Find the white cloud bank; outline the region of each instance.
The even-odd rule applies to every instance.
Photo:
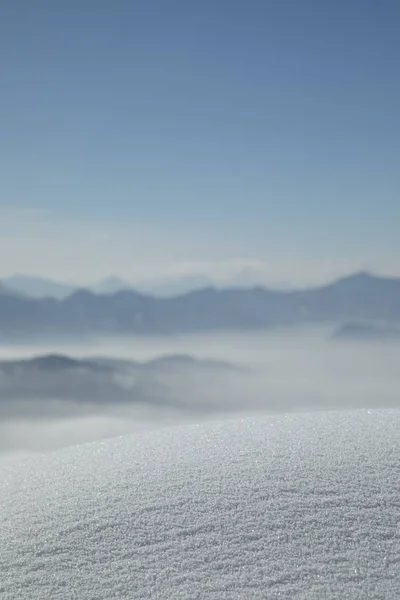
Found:
[[[202,358],[214,358],[245,366],[246,370],[220,373],[208,368],[193,370],[182,368],[163,375],[158,372],[155,389],[151,386],[145,394],[132,396],[132,401],[116,401],[111,392],[104,393],[102,386],[91,398],[85,399],[96,387],[74,387],[72,382],[67,387],[77,394],[69,396],[63,388],[59,398],[41,398],[6,399],[0,378],[0,457],[6,453],[46,451],[69,445],[185,421],[200,421],[225,415],[336,409],[400,408],[400,372],[398,368],[399,344],[361,344],[331,343],[326,339],[330,331],[325,330],[302,331],[277,334],[180,336],[161,339],[145,338],[98,340],[90,344],[68,345],[63,344],[37,347],[0,346],[0,359],[23,357],[54,352],[80,357],[100,355],[143,361],[165,354],[188,354]]]

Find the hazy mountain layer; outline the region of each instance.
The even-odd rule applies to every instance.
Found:
[[[61,355],[45,355],[26,360],[0,361],[0,413],[4,416],[20,415],[19,402],[26,401],[31,403],[32,411],[38,413],[51,411],[51,401],[65,401],[65,406],[71,408],[70,403],[101,407],[102,405],[110,407],[120,404],[140,404],[157,406],[166,408],[177,407],[184,409],[183,394],[178,392],[186,385],[210,382],[210,378],[214,378],[216,384],[231,374],[240,371],[232,365],[223,361],[201,360],[185,355],[174,355],[157,358],[143,363],[117,359],[101,358],[77,359]],[[190,411],[202,411],[203,403],[190,405]],[[30,413],[29,403],[25,412]]]
[[[336,340],[353,341],[400,341],[400,327],[389,326],[388,324],[375,323],[355,322],[353,323],[346,323],[335,330],[332,337]]]
[[[118,334],[162,334],[225,330],[251,330],[263,328],[356,320],[379,320],[400,321],[400,279],[381,278],[361,273],[322,287],[296,291],[280,291],[263,288],[218,290],[213,288],[208,288],[171,298],[157,298],[129,290],[100,295],[86,290],[79,290],[61,301],[53,298],[34,299],[7,293],[0,294],[0,332],[6,340],[61,336],[77,338],[84,336]]]

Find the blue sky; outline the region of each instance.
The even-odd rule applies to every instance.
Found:
[[[400,107],[400,3],[389,0],[275,0],[133,1],[124,0],[3,0],[0,7],[1,137],[0,226],[3,272],[23,271],[83,279],[113,272],[132,278],[177,272],[206,271],[215,273],[254,264],[265,270],[265,279],[306,281],[361,267],[400,273],[399,203]]]

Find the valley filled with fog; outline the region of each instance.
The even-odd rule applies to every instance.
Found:
[[[400,372],[398,368],[400,345],[395,342],[379,341],[348,341],[332,339],[333,327],[296,328],[271,332],[210,334],[190,336],[97,338],[86,343],[61,343],[0,346],[0,457],[5,457],[56,449],[61,447],[123,434],[190,422],[254,413],[299,412],[314,410],[399,407]]]

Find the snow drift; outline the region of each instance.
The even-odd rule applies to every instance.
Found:
[[[4,600],[59,599],[163,598],[212,599],[336,599],[343,598],[394,599],[400,598],[400,411],[328,412],[242,419],[174,428],[78,446],[23,461],[4,463],[0,468],[0,573],[0,595]]]

